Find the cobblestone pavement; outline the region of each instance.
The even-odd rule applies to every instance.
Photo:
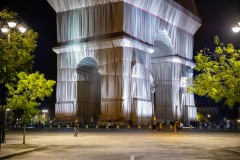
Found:
[[[144,129],[146,130],[120,130],[81,130],[76,138],[73,135],[73,129],[28,129],[26,133],[26,145],[22,144],[22,130],[11,130],[6,132],[6,144],[2,144],[0,154],[0,159],[9,159],[16,160],[20,159],[29,160],[76,160],[146,160],[191,160],[196,159],[201,160],[205,159],[212,160],[216,159],[223,160],[240,160],[240,132],[234,131],[213,131],[203,130],[199,131],[189,130],[182,133],[175,133],[168,131],[155,131]]]

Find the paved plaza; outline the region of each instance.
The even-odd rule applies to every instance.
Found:
[[[240,160],[240,132],[236,131],[222,130],[186,130],[182,133],[175,133],[169,130],[163,131],[154,131],[146,129],[119,129],[109,130],[103,129],[93,130],[81,129],[77,137],[73,137],[73,129],[58,129],[28,129],[26,133],[26,145],[22,144],[22,130],[9,130],[6,134],[6,144],[2,144],[0,154],[0,159],[46,160],[62,160],[138,160],[191,160],[196,159],[201,160],[205,159],[212,160],[216,159],[223,160]]]

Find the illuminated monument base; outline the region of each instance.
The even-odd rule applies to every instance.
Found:
[[[196,116],[196,109],[194,101],[194,95],[190,93],[186,93],[185,82],[180,79],[192,79],[192,70],[195,64],[190,61],[193,57],[193,35],[200,26],[200,19],[174,1],[168,0],[142,0],[140,4],[138,0],[47,0],[57,13],[57,33],[59,46],[53,49],[57,54],[57,68],[58,72],[57,83],[57,100],[55,108],[55,115],[58,121],[78,121],[82,123],[86,123],[106,121],[126,122],[130,120],[134,123],[139,123],[146,124],[151,122],[154,116],[159,120],[181,120],[188,121],[195,120]]]

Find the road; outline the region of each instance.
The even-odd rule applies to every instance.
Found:
[[[139,130],[135,129],[105,130],[107,129],[91,130],[84,129],[79,132],[78,137],[73,137],[73,129],[27,129],[26,144],[22,145],[22,132],[19,130],[11,130],[6,132],[6,144],[2,144],[0,159],[4,159],[45,160],[94,160],[157,160],[181,160],[206,159],[211,160],[215,159],[232,160],[240,160],[240,132],[234,131],[219,131],[197,130],[188,130],[181,133],[176,133],[169,131],[154,131],[145,129]]]

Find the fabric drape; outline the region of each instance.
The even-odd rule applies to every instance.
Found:
[[[190,61],[193,57],[193,36],[201,24],[200,19],[190,12],[172,0],[47,0],[57,13],[57,35],[58,47],[53,48],[57,55],[57,91],[56,116],[63,119],[77,118],[81,121],[88,122],[93,120],[98,120],[121,119],[122,116],[125,120],[133,119],[136,123],[145,122],[152,118],[154,111],[159,119],[178,119],[187,115],[189,120],[194,119],[196,111],[193,94],[183,92],[179,84],[181,77],[186,77],[195,64]]]

